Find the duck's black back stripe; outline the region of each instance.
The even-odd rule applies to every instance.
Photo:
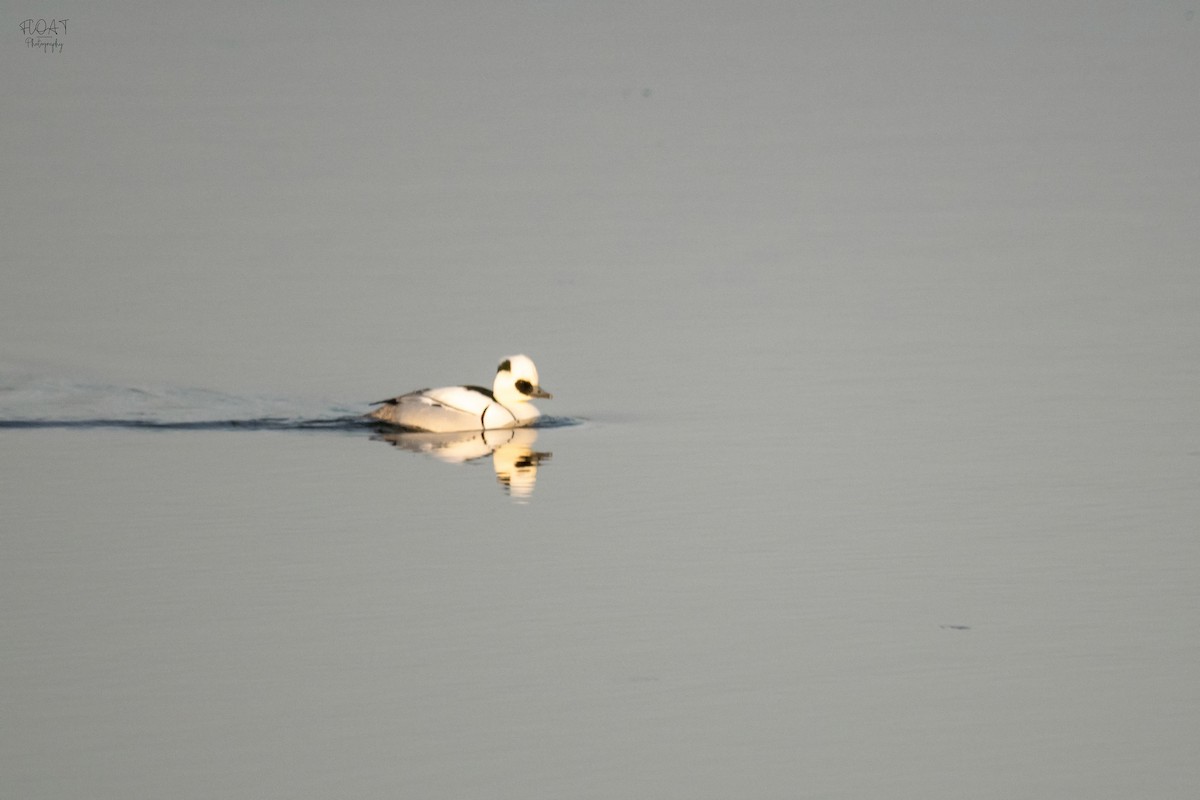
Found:
[[[495,401],[494,393],[490,390],[479,386],[469,385],[464,385],[463,388],[480,393]]]

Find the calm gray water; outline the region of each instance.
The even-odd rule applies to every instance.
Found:
[[[29,48],[19,23],[33,12],[5,8],[0,39],[0,261],[0,795],[24,798],[865,798],[1191,798],[1200,782],[1200,420],[1200,150],[1200,23],[1191,4],[917,4],[663,3],[337,7],[154,4],[123,12],[75,2],[35,12],[66,19],[51,48]],[[536,358],[553,422],[491,454],[476,441],[451,452],[335,421],[368,410],[365,402],[427,385],[488,382],[500,357],[521,351]]]

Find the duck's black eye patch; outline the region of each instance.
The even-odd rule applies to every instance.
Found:
[[[532,393],[533,389],[533,385],[528,381],[522,379],[515,382],[516,389],[522,393],[528,395]]]
[[[510,360],[505,359],[498,367],[497,372],[511,371],[511,364]]]

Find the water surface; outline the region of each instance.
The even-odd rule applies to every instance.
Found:
[[[530,5],[419,9],[387,4],[365,14],[153,6],[131,16],[71,3],[61,52],[28,49],[6,16],[0,126],[5,264],[0,302],[0,777],[3,793],[25,798],[96,797],[1190,797],[1199,781],[1200,539],[1198,192],[1198,25],[1186,5],[877,9],[759,4],[703,8],[670,2],[636,6]],[[501,357],[523,351],[536,358],[553,419],[509,459],[474,441],[452,451],[354,423],[371,399],[430,385],[488,382]]]

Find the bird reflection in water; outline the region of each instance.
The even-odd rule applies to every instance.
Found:
[[[539,465],[551,458],[552,453],[535,451],[533,446],[537,438],[537,431],[527,427],[468,432],[441,433],[399,431],[392,429],[382,429],[373,436],[373,440],[384,441],[402,449],[427,455],[447,463],[461,464],[491,456],[497,480],[514,500],[525,503],[531,497],[535,484]]]

